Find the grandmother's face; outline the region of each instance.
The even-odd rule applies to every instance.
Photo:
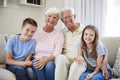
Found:
[[[49,27],[54,27],[57,23],[59,19],[58,14],[49,14],[45,16],[45,21],[46,25],[51,26]]]

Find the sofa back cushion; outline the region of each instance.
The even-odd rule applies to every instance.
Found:
[[[6,44],[6,39],[5,41],[4,35],[0,34],[0,64],[3,64],[5,61],[5,55],[6,53],[4,49]]]
[[[119,47],[116,57],[114,67],[113,65],[112,72],[114,77],[120,77],[120,47]]]
[[[120,37],[102,37],[101,40],[105,46],[108,50],[108,62],[113,68],[113,64],[114,65],[117,52],[120,45]]]

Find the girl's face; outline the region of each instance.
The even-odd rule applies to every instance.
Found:
[[[22,27],[22,31],[21,36],[24,37],[24,40],[28,40],[31,39],[31,38],[37,29],[37,27],[30,24],[26,24]]]
[[[95,38],[95,32],[91,29],[86,29],[84,33],[84,37],[83,37],[85,42],[87,43],[85,44],[92,44]]]
[[[59,19],[58,16],[58,14],[49,14],[45,16],[45,21],[46,25],[50,27],[54,27],[57,23]]]

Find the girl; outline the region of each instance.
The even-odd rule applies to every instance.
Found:
[[[7,69],[14,73],[16,76],[17,80],[35,80],[34,73],[32,76],[31,70],[32,72],[31,68],[26,68],[32,66],[32,62],[30,61],[32,57],[32,56],[35,52],[35,47],[36,43],[35,40],[31,39],[33,35],[37,29],[37,24],[35,20],[30,18],[26,18],[23,22],[22,26],[21,30],[22,29],[21,35],[16,35],[10,38],[7,42],[7,44],[5,48],[6,52],[6,57]],[[26,72],[29,71],[29,73]]]
[[[87,64],[87,68],[85,72],[81,75],[79,80],[105,80],[106,78],[102,73],[101,68],[103,61],[104,63],[104,58],[106,54],[106,52],[105,48],[101,42],[99,40],[99,35],[97,30],[95,26],[91,25],[87,25],[83,30],[82,36],[81,38],[80,51],[78,55],[79,55],[79,59],[77,61],[80,63],[85,60]],[[108,71],[109,77],[107,78],[111,78],[111,69],[109,65],[108,64],[106,66]]]

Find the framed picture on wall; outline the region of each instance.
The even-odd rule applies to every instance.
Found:
[[[43,0],[19,0],[21,5],[31,6],[36,7],[44,7],[44,5],[45,1]]]
[[[7,3],[7,0],[0,0],[0,7],[6,7]]]

